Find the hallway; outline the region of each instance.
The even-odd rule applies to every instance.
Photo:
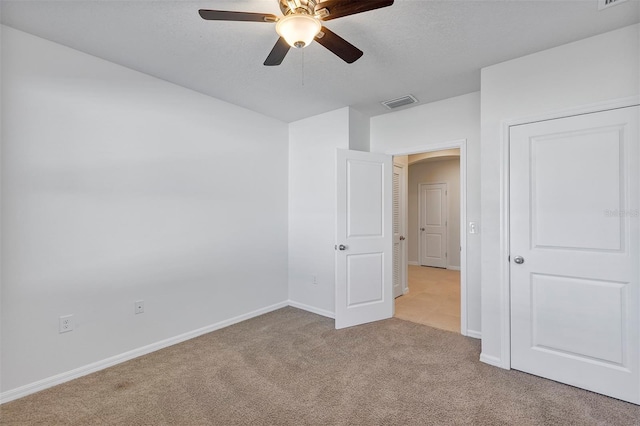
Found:
[[[401,319],[427,325],[432,327],[460,333],[460,272],[458,271],[436,268],[408,265],[408,273],[409,293],[395,299],[395,317]]]

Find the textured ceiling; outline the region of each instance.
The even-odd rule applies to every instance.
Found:
[[[412,93],[423,103],[480,90],[480,68],[639,22],[640,0],[629,0],[599,13],[596,0],[544,0],[462,1],[398,0],[390,7],[329,21],[326,26],[364,51],[364,56],[352,65],[347,64],[316,43],[302,50],[291,50],[281,66],[267,67],[261,65],[277,39],[274,25],[267,23],[204,21],[197,14],[199,8],[271,13],[281,15],[276,0],[220,0],[198,1],[127,0],[19,1],[1,0],[1,20],[4,24],[284,121],[289,122],[349,105],[370,116],[388,112],[379,102]]]

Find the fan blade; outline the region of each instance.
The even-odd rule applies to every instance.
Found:
[[[278,20],[277,16],[272,14],[252,13],[244,12],[224,11],[200,9],[199,13],[202,18],[206,20],[236,21],[263,22],[275,22]]]
[[[280,65],[290,49],[290,45],[286,42],[284,38],[280,37],[266,59],[264,63],[265,66],[273,66]]]
[[[352,63],[359,59],[363,54],[363,52],[336,34],[332,32],[323,26],[320,33],[316,36],[315,40],[323,46],[348,63]]]
[[[394,0],[326,0],[317,4],[316,8],[316,12],[320,12],[322,9],[326,9],[329,14],[326,16],[322,16],[322,12],[320,19],[325,21],[368,11],[393,5]]]

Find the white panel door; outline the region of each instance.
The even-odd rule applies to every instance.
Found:
[[[446,268],[447,266],[447,185],[442,183],[437,184],[420,184],[419,189],[419,212],[420,264],[426,266]]]
[[[394,165],[393,168],[393,230],[393,294],[394,298],[401,296],[404,292],[406,276],[406,245],[405,230],[404,195],[405,191],[404,184],[404,168],[398,165]]]
[[[639,171],[638,127],[639,107],[632,107],[517,126],[510,128],[510,193],[511,363],[513,368],[635,403],[640,403],[639,312],[639,233]]]
[[[392,273],[393,264],[392,253],[392,160],[390,156],[357,151],[337,150],[337,157],[336,295],[335,325],[337,329],[393,317]]]

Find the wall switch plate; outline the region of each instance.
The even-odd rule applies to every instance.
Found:
[[[134,310],[135,314],[139,314],[144,313],[144,301],[142,300],[138,300],[140,301],[136,301],[134,305]]]
[[[316,275],[312,275],[311,280],[312,284],[316,285],[318,284],[317,277]]]
[[[68,332],[73,331],[74,328],[73,315],[66,315],[64,316],[60,316],[59,319],[59,333],[64,333]]]
[[[469,234],[477,234],[478,232],[478,230],[476,222],[469,222]]]

